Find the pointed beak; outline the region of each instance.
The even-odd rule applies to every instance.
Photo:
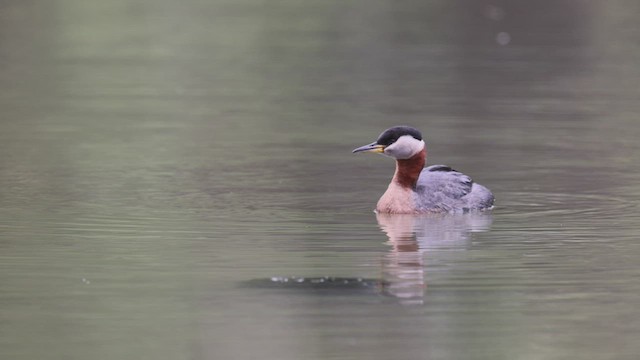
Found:
[[[385,146],[384,145],[380,145],[374,142],[370,144],[359,147],[353,150],[352,153],[365,152],[383,153],[385,148]]]

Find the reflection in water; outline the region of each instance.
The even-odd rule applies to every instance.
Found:
[[[489,230],[492,220],[491,213],[470,213],[472,214],[456,215],[437,214],[429,215],[391,214],[377,214],[378,225],[387,235],[392,249],[385,257],[383,264],[384,281],[387,285],[385,293],[401,299],[404,304],[423,304],[425,292],[427,286],[424,255],[428,251],[466,249],[469,245],[470,233]]]
[[[427,284],[425,256],[427,252],[467,250],[470,245],[470,233],[488,231],[492,223],[492,215],[489,213],[447,214],[414,215],[410,214],[376,214],[379,227],[388,237],[391,249],[382,259],[382,279],[348,277],[318,276],[304,277],[296,276],[286,277],[282,276],[254,279],[244,282],[244,285],[252,288],[285,289],[307,292],[311,292],[315,295],[383,295],[397,298],[403,304],[408,305],[423,304]]]

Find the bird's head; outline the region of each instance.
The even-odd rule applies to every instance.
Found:
[[[422,135],[417,129],[407,126],[396,126],[388,129],[381,133],[375,142],[354,149],[352,153],[365,152],[370,152],[383,154],[399,160],[408,159],[412,157],[424,149],[425,144],[423,140]]]

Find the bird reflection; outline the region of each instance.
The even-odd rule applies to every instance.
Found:
[[[492,221],[491,213],[472,213],[461,215],[445,215],[441,214],[425,215],[397,214],[384,214],[378,213],[377,220],[380,228],[389,238],[388,243],[392,248],[385,256],[383,262],[383,275],[384,293],[397,298],[404,304],[423,304],[427,285],[425,256],[427,252],[449,250],[464,250],[470,246],[470,233],[486,231],[490,228]]]
[[[297,276],[274,276],[270,278],[260,278],[243,282],[246,286],[258,288],[284,289],[305,291],[315,296],[340,294],[367,295],[383,295],[391,297],[406,305],[423,304],[428,274],[427,254],[442,261],[446,258],[447,251],[467,250],[471,245],[471,233],[486,231],[490,228],[492,221],[491,213],[443,214],[431,214],[425,215],[380,213],[376,215],[379,226],[387,236],[390,250],[382,256],[382,278],[367,278],[324,276],[301,277]]]

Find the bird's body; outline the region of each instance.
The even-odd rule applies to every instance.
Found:
[[[463,212],[487,210],[493,208],[494,198],[491,192],[485,187],[472,181],[470,177],[444,165],[435,165],[424,168],[426,161],[426,148],[420,132],[410,127],[399,126],[388,129],[382,133],[376,142],[356,149],[353,152],[360,152],[365,151],[381,153],[396,158],[396,170],[393,178],[386,191],[377,203],[376,211],[380,213],[422,213]]]

